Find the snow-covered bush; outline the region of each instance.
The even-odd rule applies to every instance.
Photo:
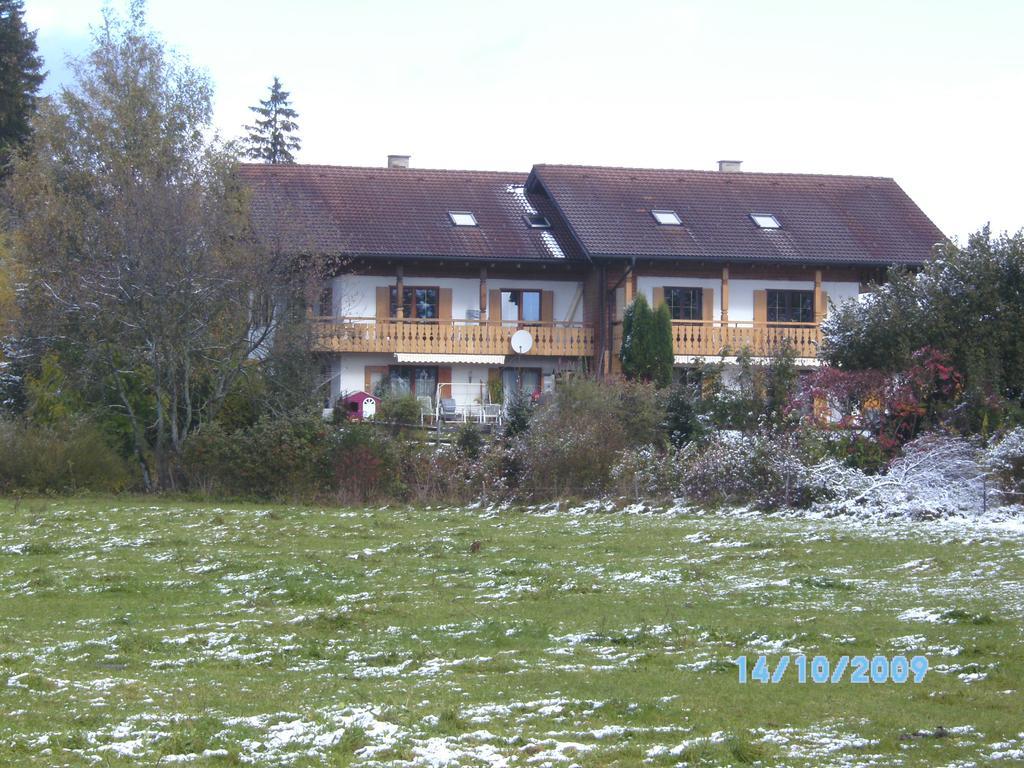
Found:
[[[820,509],[837,514],[903,517],[925,519],[981,512],[986,504],[986,471],[978,444],[966,438],[935,433],[929,433],[905,445],[902,455],[893,460],[886,474],[870,475],[830,458],[809,468],[809,483],[821,489],[830,500],[818,505]]]
[[[678,472],[674,448],[666,452],[660,451],[650,444],[641,447],[626,449],[620,453],[618,460],[611,470],[611,477],[619,494],[634,499],[654,500],[671,496],[675,488]]]
[[[692,444],[680,451],[680,493],[687,498],[709,504],[753,503],[766,508],[806,506],[825,493],[809,473],[800,456],[796,441],[789,435],[771,432],[744,433],[734,432],[720,432],[705,444]]]
[[[993,479],[999,486],[998,491],[1002,500],[1008,503],[1021,503],[1024,499],[1024,428],[1016,427],[990,443],[984,454],[983,461],[992,474]]]

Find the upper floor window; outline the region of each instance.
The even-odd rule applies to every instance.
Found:
[[[675,210],[652,210],[651,213],[659,225],[666,225],[677,226],[681,225],[681,219]]]
[[[406,286],[403,290],[403,298],[402,305],[404,318],[435,319],[439,318],[439,289],[435,287],[415,287]],[[397,287],[393,286],[390,289],[390,317],[397,317]]]
[[[466,211],[449,211],[448,213],[453,225],[463,227],[474,227],[479,225],[473,213]]]
[[[767,321],[785,323],[814,323],[814,291],[790,290],[767,290]]]
[[[666,287],[665,292],[665,300],[668,306],[673,320],[694,321],[701,321],[703,317],[703,290],[699,288],[683,287]]]
[[[530,228],[541,229],[547,229],[551,227],[550,221],[544,215],[536,213],[524,214],[524,219]]]
[[[502,290],[501,295],[501,319],[506,320],[515,320],[521,322],[541,322],[541,290],[512,290],[508,291]]]

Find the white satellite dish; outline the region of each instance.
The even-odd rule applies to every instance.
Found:
[[[511,346],[514,352],[518,354],[525,354],[533,347],[533,339],[531,334],[525,329],[520,329],[511,335]]]

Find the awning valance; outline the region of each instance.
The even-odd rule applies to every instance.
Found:
[[[468,364],[491,365],[503,365],[505,361],[505,355],[446,354],[442,353],[395,353],[396,362],[411,364]]]

